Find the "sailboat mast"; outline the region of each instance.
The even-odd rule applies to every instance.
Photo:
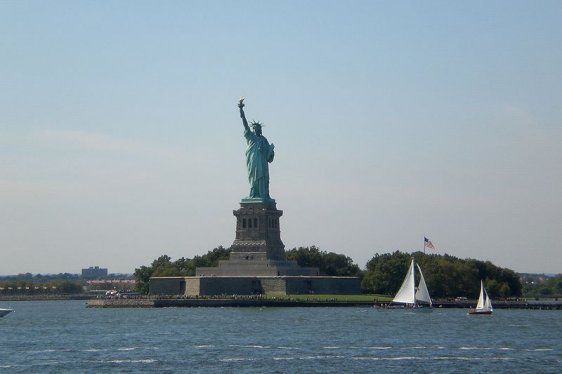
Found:
[[[415,309],[418,305],[418,300],[416,297],[416,275],[416,267],[414,264],[414,259],[412,256],[412,276],[414,279],[414,307]],[[424,250],[425,252],[425,248],[424,246]]]

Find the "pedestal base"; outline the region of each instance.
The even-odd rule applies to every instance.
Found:
[[[218,267],[204,267],[196,268],[196,276],[319,276],[319,268],[302,268],[294,261],[287,260],[283,242],[280,237],[280,224],[279,220],[283,212],[277,209],[274,199],[242,199],[241,208],[232,212],[237,217],[236,230],[236,237],[231,247],[230,259],[219,261]]]

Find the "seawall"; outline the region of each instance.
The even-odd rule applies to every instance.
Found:
[[[362,306],[371,307],[374,302],[366,302],[358,301],[354,302],[348,301],[310,301],[288,300],[256,299],[242,299],[230,298],[228,299],[97,299],[87,301],[87,308],[151,308],[174,307],[355,307]]]
[[[72,300],[91,300],[94,296],[82,294],[57,294],[53,295],[43,294],[32,295],[26,294],[20,295],[0,295],[0,301],[49,301]]]
[[[384,305],[388,303],[366,301],[328,301],[276,299],[246,299],[242,298],[206,299],[199,299],[195,298],[187,299],[178,299],[158,298],[150,299],[141,298],[137,299],[92,299],[87,302],[87,308],[151,308],[174,307],[372,307],[376,305]],[[494,309],[525,309],[548,310],[562,310],[562,302],[558,301],[499,301],[494,303]],[[454,308],[467,309],[474,306],[475,302],[440,302],[438,301],[434,303],[434,308]]]

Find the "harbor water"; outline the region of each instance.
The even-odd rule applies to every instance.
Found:
[[[293,373],[442,372],[483,372],[562,373],[562,312],[554,310],[496,310],[492,316],[468,316],[464,309],[436,309],[431,313],[415,313],[404,310],[378,310],[366,307],[346,308],[191,308],[87,309],[84,301],[3,301],[0,307],[15,309],[14,313],[0,319],[0,373],[122,372],[257,373]]]

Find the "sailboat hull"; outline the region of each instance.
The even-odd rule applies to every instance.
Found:
[[[411,312],[415,312],[428,313],[432,312],[434,308],[428,305],[396,304],[390,303],[390,304],[373,305],[373,307],[378,310],[403,310]]]
[[[491,315],[492,313],[492,311],[490,310],[486,310],[470,309],[468,313],[470,315]]]
[[[0,308],[0,317],[2,317],[8,314],[14,310],[8,309],[4,309]]]
[[[419,307],[411,309],[412,310],[418,313],[429,313],[433,312],[434,307]]]

